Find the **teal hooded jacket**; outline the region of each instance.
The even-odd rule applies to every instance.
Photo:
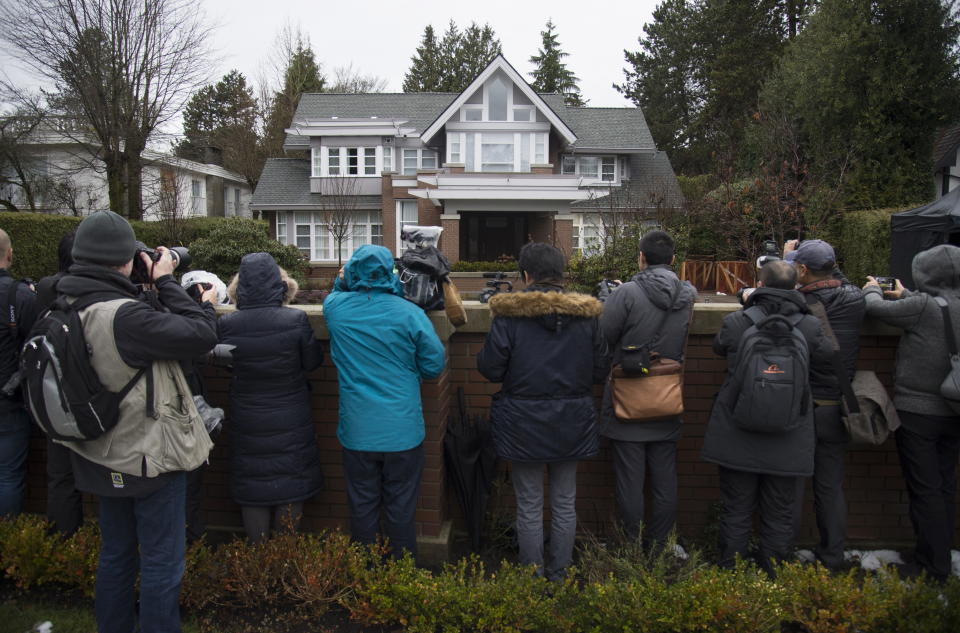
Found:
[[[333,291],[324,301],[324,314],[330,336],[332,358],[337,368],[340,391],[338,437],[344,447],[351,450],[379,452],[396,452],[414,448],[423,442],[425,434],[420,392],[420,381],[437,377],[444,368],[445,350],[426,314],[417,306],[403,298],[402,286],[393,270],[395,262],[389,250],[381,246],[365,245],[356,251],[344,268],[343,278],[337,280]]]

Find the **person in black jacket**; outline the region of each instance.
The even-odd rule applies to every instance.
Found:
[[[47,516],[56,532],[68,536],[76,532],[83,523],[82,495],[75,485],[69,449],[47,437]],[[38,314],[41,314],[50,308],[57,296],[57,285],[73,264],[72,249],[76,232],[72,231],[62,237],[58,246],[58,273],[40,279],[37,284]]]
[[[735,420],[731,392],[737,384],[732,373],[737,365],[737,355],[743,335],[753,323],[742,310],[727,315],[713,343],[715,353],[728,359],[728,374],[715,401],[704,440],[703,459],[719,466],[720,484],[723,507],[720,524],[720,566],[733,567],[737,556],[746,557],[754,510],[760,508],[759,565],[772,574],[771,560],[782,560],[788,556],[793,542],[793,506],[796,493],[796,477],[809,477],[813,471],[815,438],[813,424],[812,401],[808,401],[807,413],[793,430],[765,433],[742,429]],[[788,317],[799,313],[804,315],[796,326],[806,341],[812,370],[824,371],[831,366],[832,346],[823,331],[819,320],[810,314],[802,295],[795,290],[797,272],[789,263],[780,260],[767,263],[760,269],[758,287],[745,302],[745,310],[756,305],[767,315],[779,314]],[[771,416],[779,415],[777,411],[770,411]]]
[[[17,514],[21,511],[26,482],[26,464],[31,428],[31,420],[23,404],[21,391],[18,385],[10,384],[8,388],[0,390],[0,517]],[[10,379],[19,370],[20,346],[26,338],[37,317],[36,295],[31,287],[13,278],[9,271],[13,258],[13,247],[7,233],[0,229],[0,302],[3,306],[4,325],[0,327],[0,387],[7,387]],[[15,321],[10,321],[10,309]],[[15,322],[14,328],[8,325]]]
[[[254,253],[243,256],[239,271],[227,290],[238,311],[223,316],[219,321],[221,343],[234,345],[229,434],[231,451],[231,488],[234,499],[241,507],[245,530],[250,541],[259,542],[268,535],[272,513],[275,529],[297,527],[305,501],[321,491],[323,484],[319,452],[312,420],[309,385],[306,374],[319,366],[323,359],[322,345],[317,340],[305,312],[284,306],[296,295],[297,285],[268,253]]]
[[[543,512],[543,468],[546,463],[549,475],[552,518],[549,561],[545,572],[548,579],[560,579],[571,562],[576,526],[575,498],[577,461],[597,454],[598,436],[592,385],[603,383],[609,369],[609,359],[597,318],[601,312],[601,303],[588,295],[561,292],[564,263],[561,251],[544,243],[530,243],[522,248],[518,261],[528,286],[523,292],[498,294],[489,303],[494,318],[477,361],[478,371],[491,381],[503,384],[491,407],[492,432],[498,456],[511,462],[511,474],[517,501],[517,531],[520,564],[536,564],[538,574],[544,574]]]
[[[816,441],[813,482],[814,504],[820,540],[813,552],[828,569],[837,570],[843,568],[846,537],[847,509],[843,488],[845,459],[849,438],[841,416],[841,393],[836,370],[813,370],[810,379],[813,394]],[[860,344],[860,332],[865,312],[865,304],[862,291],[843,277],[835,274],[836,259],[833,247],[823,240],[807,240],[799,244],[794,240],[785,244],[784,252],[795,251],[793,263],[797,271],[799,287],[814,315],[820,318],[825,331],[831,336],[841,365],[849,380],[853,380]],[[798,491],[794,510],[795,536],[799,534],[802,516],[805,478],[797,478]]]
[[[681,432],[681,417],[635,422],[618,419],[614,412],[611,387],[608,383],[603,400],[601,434],[611,440],[617,508],[626,538],[633,540],[639,538],[641,525],[645,527],[644,540],[650,545],[663,546],[674,526],[677,512],[677,445]],[[682,362],[688,330],[697,291],[689,282],[681,281],[671,268],[674,260],[674,241],[665,231],[651,231],[641,238],[639,259],[640,271],[631,281],[616,288],[605,302],[600,322],[615,364],[620,363],[625,345],[647,346],[664,357]],[[644,522],[644,478],[649,468],[652,505],[649,522]]]

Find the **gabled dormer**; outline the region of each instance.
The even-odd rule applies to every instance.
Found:
[[[465,172],[511,172],[528,173],[537,166],[545,166],[549,163],[551,136],[561,145],[569,145],[576,142],[577,136],[502,56],[498,56],[434,121],[421,135],[422,142],[428,145],[445,136],[445,165],[453,167],[462,167]]]

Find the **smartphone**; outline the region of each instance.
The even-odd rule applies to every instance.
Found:
[[[896,278],[892,277],[876,276],[878,277],[873,277],[883,290],[888,291],[892,291],[896,290]]]

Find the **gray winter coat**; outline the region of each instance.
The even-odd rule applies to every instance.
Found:
[[[782,476],[811,476],[813,472],[815,440],[812,399],[809,404],[806,417],[796,429],[782,433],[759,433],[743,430],[735,422],[732,411],[732,373],[737,363],[737,353],[742,336],[752,323],[741,310],[727,315],[713,345],[715,353],[728,358],[728,374],[715,401],[704,440],[703,460],[736,470]],[[758,306],[767,314],[780,314],[787,316],[801,312],[806,314],[797,326],[806,340],[810,356],[811,372],[831,367],[833,344],[824,333],[819,318],[809,314],[804,297],[797,291],[766,288],[758,288],[750,297],[745,307]]]
[[[681,281],[668,265],[654,265],[640,272],[630,281],[615,289],[604,304],[600,323],[615,365],[621,361],[623,347],[627,345],[642,345],[656,337],[652,348],[666,358],[682,361],[693,306],[696,299],[696,290],[689,282]],[[615,440],[641,442],[677,440],[680,434],[681,417],[651,422],[618,422],[613,409],[609,382],[604,393],[601,413],[602,419],[601,434]],[[671,311],[663,322],[665,310]],[[656,331],[662,320],[663,328]]]
[[[941,310],[934,300],[935,295],[948,299],[951,318],[955,331],[960,327],[960,248],[950,245],[940,245],[916,255],[912,263],[913,278],[918,288],[917,292],[906,291],[898,301],[884,301],[880,288],[868,287],[864,292],[868,315],[890,325],[901,328],[904,332],[898,344],[895,373],[894,402],[896,409],[919,414],[952,417],[956,415],[939,394],[939,386],[949,370],[947,347]]]

